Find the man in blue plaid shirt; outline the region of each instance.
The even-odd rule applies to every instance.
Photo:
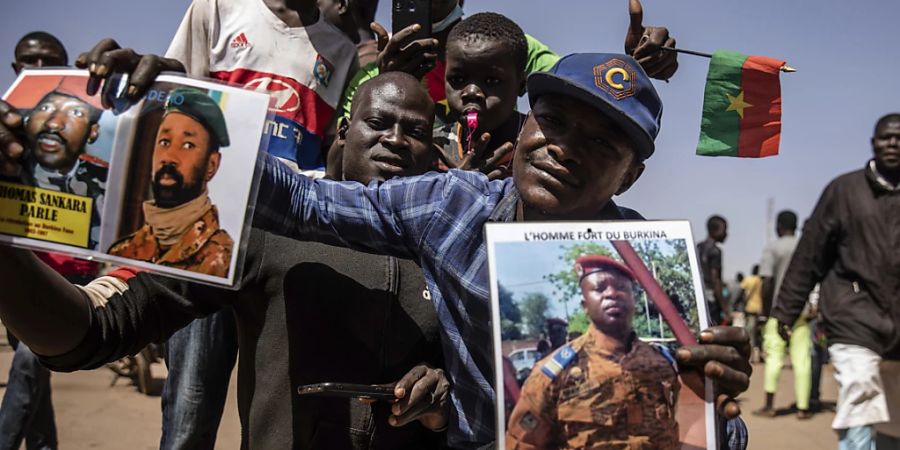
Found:
[[[433,395],[438,378],[424,375],[411,389],[398,386],[395,414],[422,416],[433,429],[448,428],[448,444],[455,448],[475,448],[495,440],[493,369],[488,272],[483,227],[486,222],[642,219],[637,212],[617,206],[610,198],[626,191],[642,174],[645,160],[653,153],[663,106],[643,68],[630,56],[607,54],[573,54],[564,58],[549,72],[530,75],[527,88],[532,109],[519,134],[510,179],[490,181],[483,174],[453,170],[445,174],[432,173],[417,177],[399,178],[368,185],[308,179],[281,165],[275,158],[268,157],[260,188],[256,225],[284,235],[417,260],[422,267],[443,331],[444,355],[453,386],[449,400]],[[716,327],[701,332],[700,345],[680,349],[676,354],[681,370],[700,370],[716,382],[718,412],[728,418],[736,418],[740,411],[733,398],[749,385],[749,340],[742,328]],[[726,448],[745,448],[747,431],[739,420],[731,420],[721,437]],[[401,156],[406,141],[388,133],[379,144]],[[377,128],[384,124],[353,116],[355,125]],[[404,159],[400,156],[390,163],[402,167]]]

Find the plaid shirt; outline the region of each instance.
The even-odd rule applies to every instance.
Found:
[[[489,221],[513,222],[519,196],[511,179],[490,181],[481,173],[452,170],[446,174],[430,173],[415,177],[398,178],[368,185],[311,179],[295,173],[268,155],[259,190],[255,225],[278,234],[371,252],[416,260],[422,268],[442,329],[442,343],[446,369],[451,379],[451,415],[448,430],[448,445],[458,448],[471,448],[495,441],[496,435],[490,296],[486,247],[482,226]],[[597,220],[642,219],[641,215],[611,203],[598,215]]]

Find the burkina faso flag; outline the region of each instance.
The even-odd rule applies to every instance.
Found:
[[[710,63],[705,90],[701,131],[697,154],[707,156],[729,156],[759,158],[778,154],[781,130],[781,113],[780,70],[786,62],[762,56],[749,56],[729,51],[714,52]]]

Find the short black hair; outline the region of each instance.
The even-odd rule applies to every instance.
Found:
[[[378,6],[378,0],[352,0],[348,2],[348,7],[356,20],[365,22],[356,24],[361,28],[368,29],[370,23],[374,22]]]
[[[751,270],[752,275],[758,275],[760,270],[760,268],[759,264],[757,264],[752,267],[752,272]]]
[[[514,58],[517,69],[524,74],[527,66],[528,56],[528,44],[524,31],[514,21],[498,13],[482,12],[468,17],[453,27],[448,36],[447,42],[462,41],[484,39],[499,41],[502,45]]]
[[[726,220],[722,216],[716,215],[712,215],[707,221],[707,231],[710,233],[720,230],[727,224]]]
[[[89,121],[92,125],[98,122],[104,110],[95,107],[86,101],[78,97],[71,94],[54,90],[47,93],[35,104],[35,109],[46,101],[50,96],[60,96],[75,99],[82,103],[88,108],[89,114]]]
[[[797,223],[798,219],[796,214],[792,211],[788,210],[785,210],[778,213],[776,220],[776,227],[781,230],[787,230],[794,231],[797,227]]]
[[[881,117],[877,122],[874,129],[874,134],[878,135],[878,130],[889,122],[900,121],[900,113],[891,113]]]
[[[41,41],[57,46],[61,50],[64,61],[64,65],[68,65],[68,55],[65,47],[59,39],[50,33],[42,31],[33,31],[23,36],[17,43],[14,49],[14,55],[18,60],[18,51],[20,46],[27,41],[34,40]]]

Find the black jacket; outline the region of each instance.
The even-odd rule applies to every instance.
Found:
[[[837,177],[826,187],[812,215],[807,221],[776,300],[772,315],[783,323],[792,324],[799,316],[815,283],[821,282],[820,308],[829,342],[859,345],[870,349],[889,359],[900,359],[900,190],[890,189],[880,184],[869,167]]]
[[[336,450],[437,448],[445,436],[428,431],[417,422],[399,428],[388,426],[389,403],[366,405],[355,399],[297,396],[297,386],[328,381],[370,384],[396,382],[413,366],[423,361],[439,367],[442,362],[439,326],[421,270],[414,262],[366,254],[320,244],[295,241],[253,229],[249,240],[240,290],[233,291],[142,273],[127,281],[128,290],[110,297],[106,307],[92,309],[92,325],[82,343],[67,355],[42,359],[53,370],[73,370],[98,367],[104,363],[138,351],[149,342],[161,342],[195,318],[205,316],[225,307],[232,307],[236,314],[240,352],[238,372],[238,409],[242,422],[242,448],[272,450],[297,449]]]

